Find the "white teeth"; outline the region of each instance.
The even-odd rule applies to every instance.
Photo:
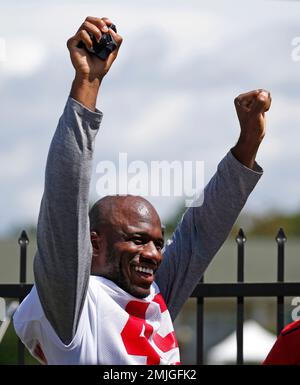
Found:
[[[135,270],[139,272],[142,272],[147,273],[153,275],[154,271],[152,269],[139,266],[135,266]]]

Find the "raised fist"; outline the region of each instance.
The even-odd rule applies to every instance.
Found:
[[[236,145],[231,150],[232,154],[245,166],[253,169],[255,165],[255,157],[261,142],[265,135],[266,125],[265,112],[269,110],[271,103],[271,97],[269,92],[261,89],[258,89],[238,96],[234,101],[236,110],[240,124],[241,130],[239,139]]]
[[[88,16],[78,30],[76,34],[67,41],[67,46],[70,52],[71,60],[76,72],[76,75],[90,80],[90,81],[96,78],[102,79],[109,70],[113,62],[117,57],[119,48],[122,42],[122,37],[108,27],[113,24],[111,20],[105,17],[100,18]],[[84,48],[78,48],[79,42],[83,42],[87,48],[92,48],[93,43],[90,34],[92,34],[99,42],[103,33],[109,33],[113,38],[117,44],[117,48],[111,53],[105,61],[101,60],[95,55],[92,54]]]
[[[260,89],[239,95],[234,101],[236,110],[240,124],[241,130],[241,136],[246,140],[262,140],[265,134],[266,123],[265,120],[265,112],[268,111],[271,105],[271,97],[269,92],[265,90]]]

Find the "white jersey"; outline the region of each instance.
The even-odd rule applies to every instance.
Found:
[[[46,318],[39,300],[35,286],[24,300],[14,316],[14,325],[18,335],[32,354],[42,362],[50,364],[101,364],[105,365],[154,364],[179,364],[179,350],[171,318],[168,310],[156,284],[152,284],[149,296],[143,299],[137,299],[121,289],[111,281],[102,277],[90,276],[88,290],[76,333],[70,344],[66,345],[61,341]]]

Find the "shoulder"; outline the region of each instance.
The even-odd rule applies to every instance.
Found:
[[[35,284],[30,291],[30,292],[21,303],[18,308],[14,314],[13,318],[15,324],[18,323],[24,323],[26,322],[39,320],[44,317],[44,314],[40,301],[36,288]]]
[[[296,333],[296,334],[300,333],[300,319],[296,321],[289,324],[282,330],[281,335],[284,336],[289,335],[291,333]]]

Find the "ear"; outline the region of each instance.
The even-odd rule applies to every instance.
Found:
[[[90,234],[90,237],[93,249],[93,254],[96,253],[98,253],[100,244],[100,239],[101,237],[94,231],[93,230]]]
[[[105,235],[103,234],[98,234],[97,232],[93,231],[90,233],[90,237],[93,249],[92,254],[91,273],[94,275],[102,275],[106,259],[105,257],[106,253],[106,242]]]

